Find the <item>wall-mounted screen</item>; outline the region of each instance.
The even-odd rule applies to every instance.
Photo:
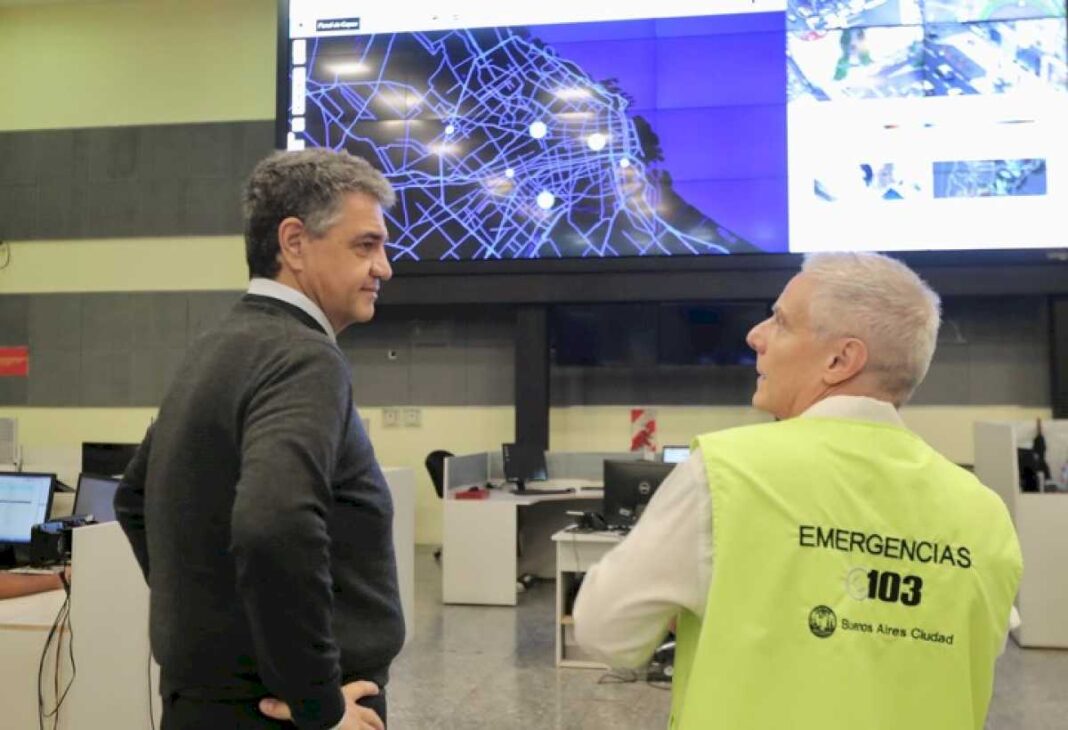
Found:
[[[289,0],[280,75],[286,147],[342,147],[371,160],[397,188],[400,201],[388,214],[393,261],[589,258],[792,252],[852,249],[892,251],[1064,247],[1068,240],[1061,213],[1068,205],[1068,41],[1064,0],[662,0],[657,3],[544,0],[538,3],[354,4],[339,0]]]

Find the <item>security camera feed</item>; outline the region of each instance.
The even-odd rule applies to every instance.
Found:
[[[1046,19],[1002,22],[954,23],[931,26],[926,34],[924,60],[928,95],[990,94],[1064,92],[1066,82],[1066,26],[1063,20]]]
[[[790,101],[797,101],[806,96],[818,101],[920,97],[925,96],[923,27],[909,27],[849,28],[819,33],[790,33],[788,37],[788,59],[790,74]]]
[[[968,22],[1033,18],[1065,17],[1065,0],[923,0],[922,9],[924,21],[930,23],[953,22]]]
[[[936,162],[934,166],[934,196],[939,198],[965,197],[1041,196],[1046,194],[1047,186],[1044,159],[1026,159],[1021,160],[992,160]]]
[[[922,0],[797,0],[787,4],[787,25],[790,30],[809,31],[877,26],[921,25],[922,21]]]
[[[1064,3],[1031,0],[1004,2],[912,0],[665,0],[634,12],[584,0],[497,4],[456,0],[447,13],[407,5],[356,10],[342,0],[291,0],[283,83],[288,92],[287,147],[323,146],[364,156],[384,173],[398,192],[398,204],[387,213],[393,261],[604,258],[750,254],[852,249],[889,250],[1058,247],[1068,245],[1064,226],[1052,225],[1068,191],[1062,129],[1068,127],[1068,76]],[[1010,201],[992,208],[990,196]]]

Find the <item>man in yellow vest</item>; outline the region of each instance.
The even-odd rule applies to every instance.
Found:
[[[770,317],[750,330],[747,341],[757,354],[754,405],[778,421],[698,436],[690,457],[663,482],[630,536],[587,574],[573,612],[578,643],[615,666],[641,666],[675,620],[677,636],[671,726],[675,730],[982,730],[992,691],[994,664],[1016,615],[1012,606],[1022,569],[1020,549],[1008,512],[998,496],[908,431],[897,412],[925,376],[935,348],[940,316],[938,296],[904,264],[877,254],[820,254],[811,256],[781,294]]]

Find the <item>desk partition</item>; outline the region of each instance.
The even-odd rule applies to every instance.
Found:
[[[444,461],[443,484],[443,497],[447,497],[452,489],[475,486],[483,486],[490,478],[489,453],[482,452],[473,454],[448,457]]]

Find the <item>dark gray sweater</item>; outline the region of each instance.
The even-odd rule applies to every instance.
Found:
[[[116,511],[150,587],[151,646],[162,671],[162,691],[206,699],[246,699],[274,695],[290,703],[298,727],[327,728],[338,722],[344,712],[339,684],[361,678],[385,685],[390,664],[402,646],[404,633],[392,543],[392,501],[372,448],[353,407],[349,368],[342,354],[312,318],[298,308],[271,298],[246,295],[220,324],[194,342],[116,495]]]

